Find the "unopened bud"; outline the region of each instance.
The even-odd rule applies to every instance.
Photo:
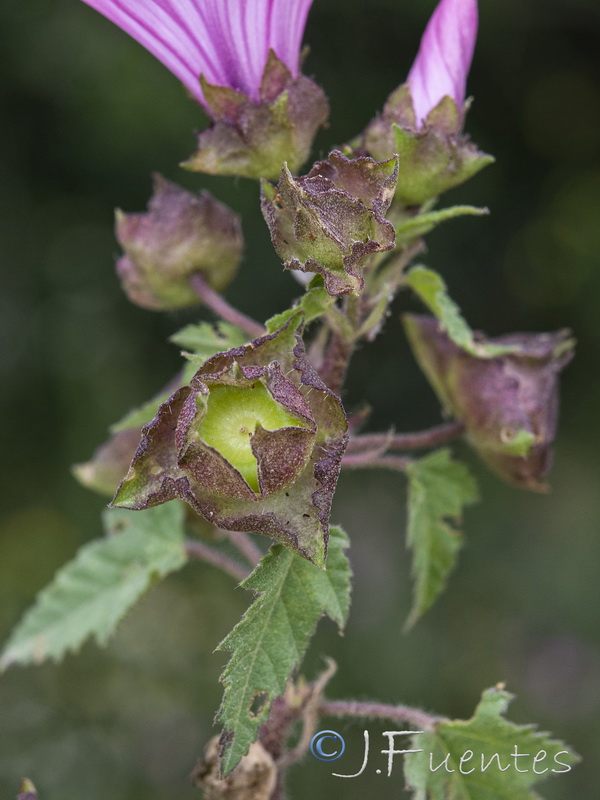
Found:
[[[381,115],[373,120],[363,135],[362,146],[367,153],[382,160],[398,153],[400,162],[396,200],[406,206],[419,206],[447,190],[462,183],[492,161],[492,157],[480,152],[462,133],[467,105],[465,101],[466,81],[472,59],[477,31],[477,0],[441,0],[430,20],[421,41],[421,45],[406,82],[391,94]]]
[[[19,789],[19,793],[16,800],[38,800],[38,794],[36,789],[33,783],[28,779],[24,779],[21,784]]]
[[[107,496],[112,497],[128,468],[137,448],[140,436],[140,427],[117,431],[95,451],[92,457],[88,462],[76,464],[72,468],[73,474],[82,485]]]
[[[393,199],[398,170],[396,157],[380,163],[368,157],[350,159],[334,150],[326,161],[317,162],[306,176],[297,178],[284,166],[277,188],[263,181],[262,211],[270,230],[273,244],[287,269],[323,275],[326,290],[332,295],[360,293],[364,284],[362,269],[372,254],[392,249],[395,243],[394,227],[384,216]]]
[[[477,333],[478,342],[511,348],[511,352],[495,357],[478,357],[467,352],[454,343],[441,328],[436,318],[417,315],[405,315],[404,324],[416,358],[447,412],[464,423],[468,440],[491,469],[508,482],[533,490],[543,491],[548,487],[543,480],[552,465],[552,448],[558,416],[558,375],[573,356],[574,341],[567,330],[550,333],[520,333],[488,339]]]
[[[243,241],[239,219],[229,208],[205,192],[197,196],[156,175],[154,179],[154,191],[147,212],[128,214],[116,211],[116,235],[125,253],[117,262],[117,273],[130,300],[137,305],[154,310],[166,310],[180,308],[200,303],[198,296],[190,286],[190,277],[199,272],[213,288],[220,291],[228,285],[236,273],[241,256]]]

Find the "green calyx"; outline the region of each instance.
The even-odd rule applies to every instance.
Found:
[[[292,170],[297,171],[307,159],[317,130],[326,124],[329,109],[326,94],[313,82],[301,73],[296,79],[271,50],[265,67],[258,100],[254,101],[239,91],[228,87],[209,84],[204,78],[200,78],[205,102],[213,121],[209,127],[198,135],[198,149],[182,166],[191,170],[216,175],[230,175],[255,179],[265,178],[274,179],[279,175],[283,162],[287,162]]]
[[[259,492],[257,460],[252,449],[252,438],[258,426],[269,431],[292,427],[306,427],[293,416],[279,403],[274,399],[263,383],[259,381],[244,387],[221,385],[216,385],[211,388],[207,403],[206,412],[198,428],[198,434],[201,439],[216,450],[233,466],[237,469],[254,492]]]

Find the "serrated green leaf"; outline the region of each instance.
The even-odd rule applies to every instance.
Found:
[[[549,734],[537,731],[533,725],[517,725],[503,718],[512,696],[501,688],[493,688],[485,691],[473,717],[469,721],[451,720],[439,722],[433,731],[420,734],[412,738],[412,747],[423,752],[408,754],[405,758],[405,776],[409,787],[415,790],[414,800],[533,800],[540,797],[529,788],[553,774],[567,772],[580,760],[578,755],[562,742],[550,738]]]
[[[418,214],[396,225],[396,231],[397,241],[423,236],[443,222],[457,217],[466,215],[481,216],[489,213],[488,208],[482,208],[466,205],[462,205]]]
[[[323,281],[320,276],[316,276],[311,282],[311,286],[298,303],[293,307],[270,318],[265,324],[268,333],[272,333],[279,329],[293,316],[301,309],[304,313],[304,321],[306,325],[312,321],[325,313],[335,302],[336,298],[330,295],[323,286]]]
[[[47,659],[59,660],[67,653],[78,649],[87,638],[94,637],[100,646],[105,644],[125,614],[156,579],[180,568],[187,560],[184,544],[184,506],[178,503],[170,503],[142,512],[129,512],[118,510],[106,510],[104,519],[108,537],[83,546],[74,559],[59,570],[54,579],[38,596],[36,603],[25,615],[10,637],[0,658],[0,671],[13,664],[39,663]]]
[[[433,270],[417,265],[406,274],[406,282],[438,319],[449,337],[460,347],[469,353],[480,358],[491,358],[504,354],[519,351],[518,345],[506,345],[484,344],[477,341],[472,330],[462,316],[459,308],[453,300],[448,295],[446,285],[441,276]]]
[[[225,777],[239,762],[255,739],[260,725],[267,717],[272,701],[283,693],[288,678],[301,661],[320,616],[326,614],[342,628],[349,612],[351,569],[343,551],[348,545],[347,537],[340,528],[331,527],[326,572],[280,545],[274,545],[242,586],[255,592],[257,596],[242,619],[217,648],[233,652],[221,679],[225,687],[223,700],[218,716],[224,727],[222,738],[221,771]]]
[[[237,327],[227,322],[212,323],[202,322],[198,324],[190,324],[171,336],[170,341],[188,351],[185,355],[193,355],[196,361],[204,361],[219,352],[245,344],[248,339],[247,335]]]
[[[442,449],[410,464],[406,471],[409,480],[408,497],[408,521],[407,544],[413,552],[412,574],[415,582],[413,607],[406,624],[407,629],[431,606],[446,584],[447,577],[455,565],[458,551],[462,543],[462,536],[456,526],[460,524],[463,508],[479,499],[474,479],[465,465],[453,460],[448,449]]]

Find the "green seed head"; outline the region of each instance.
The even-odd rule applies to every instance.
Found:
[[[258,424],[264,429],[270,431],[288,427],[307,427],[293,416],[279,403],[275,400],[261,381],[242,387],[223,385],[211,386],[206,412],[198,428],[198,433],[201,439],[216,450],[239,471],[253,491],[259,492],[257,461],[252,450],[252,437]]]

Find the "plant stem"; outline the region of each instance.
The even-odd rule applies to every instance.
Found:
[[[419,709],[403,705],[392,705],[377,703],[340,700],[336,701],[325,701],[319,705],[319,714],[326,716],[350,716],[375,719],[376,718],[407,722],[421,730],[433,730],[436,724],[444,719],[431,715]]]
[[[257,565],[263,556],[263,552],[258,548],[247,534],[239,531],[223,531],[239,551],[253,567]]]
[[[195,559],[202,560],[219,568],[239,581],[244,580],[248,575],[247,570],[242,566],[232,559],[196,540],[186,540],[185,545],[185,550],[188,556]]]
[[[236,326],[244,331],[254,338],[265,334],[265,330],[263,326],[251,318],[241,312],[229,304],[222,296],[222,295],[211,288],[200,273],[196,273],[190,279],[190,285],[206,305],[218,316],[222,319]]]
[[[322,367],[319,372],[322,379],[331,390],[339,395],[343,387],[350,361],[356,347],[356,332],[360,326],[360,312],[361,300],[356,297],[345,296],[343,300],[343,310],[338,316],[345,319],[345,324],[333,327],[330,340],[324,356]]]
[[[413,462],[412,459],[399,456],[389,455],[380,455],[376,450],[363,453],[357,453],[344,456],[342,460],[342,467],[353,468],[382,468],[405,472]]]
[[[461,435],[464,431],[464,423],[457,421],[453,421],[429,429],[412,433],[392,434],[385,433],[360,435],[352,437],[349,442],[346,452],[351,453],[367,450],[371,451],[379,449],[383,451],[390,450],[406,450],[431,448],[450,441]]]
[[[339,395],[344,384],[349,363],[355,347],[354,342],[350,342],[337,333],[333,332],[323,360],[323,365],[320,371],[320,375],[325,384],[334,392]]]

